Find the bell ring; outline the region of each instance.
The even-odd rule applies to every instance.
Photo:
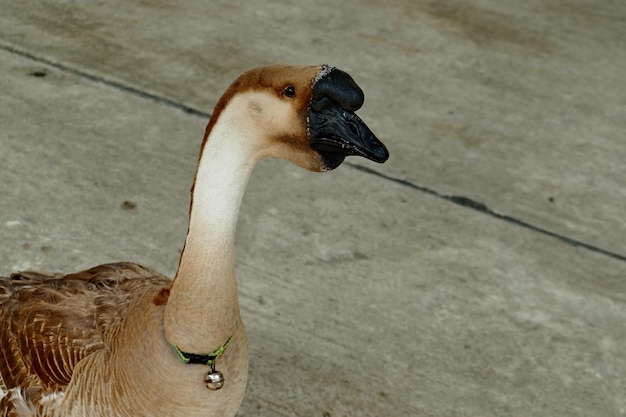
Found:
[[[209,390],[218,390],[222,388],[225,380],[224,376],[221,372],[214,370],[210,371],[205,377],[205,384]]]

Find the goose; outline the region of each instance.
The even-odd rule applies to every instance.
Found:
[[[145,267],[129,262],[106,264],[72,274],[46,274],[30,271],[13,273],[7,278],[0,278],[0,416],[217,416],[235,416],[244,396],[248,367],[248,340],[240,315],[234,257],[234,236],[239,208],[247,181],[256,162],[265,157],[283,158],[313,173],[336,169],[348,155],[358,155],[382,164],[388,158],[388,150],[355,113],[363,104],[364,93],[348,73],[328,65],[298,67],[279,65],[253,69],[239,76],[218,101],[206,128],[191,194],[188,230],[174,280]]]

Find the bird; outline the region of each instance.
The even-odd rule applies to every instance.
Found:
[[[130,262],[104,264],[76,273],[17,272],[0,279],[0,416],[30,417],[103,416],[234,416],[242,403],[247,380],[249,357],[248,339],[240,314],[235,271],[234,246],[237,217],[248,179],[256,162],[266,157],[281,158],[311,172],[327,172],[339,167],[347,156],[360,156],[381,164],[390,157],[387,148],[355,113],[364,103],[364,92],[348,73],[329,65],[300,66],[274,65],[244,71],[226,90],[216,104],[205,130],[191,192],[188,230],[173,280],[145,266]]]

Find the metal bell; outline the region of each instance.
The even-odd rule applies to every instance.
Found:
[[[210,371],[205,377],[205,384],[209,390],[218,390],[222,388],[225,380],[224,376],[221,372],[214,370]]]

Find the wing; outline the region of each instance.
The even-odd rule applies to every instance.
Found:
[[[58,274],[50,275],[33,272],[16,273],[7,278],[0,278],[0,376],[1,388],[5,391],[18,387],[24,391],[47,392],[62,391],[70,381],[76,364],[90,354],[106,347],[108,331],[118,325],[134,289],[144,286],[169,286],[169,278],[134,263],[118,263],[101,265],[75,274],[65,275]]]

